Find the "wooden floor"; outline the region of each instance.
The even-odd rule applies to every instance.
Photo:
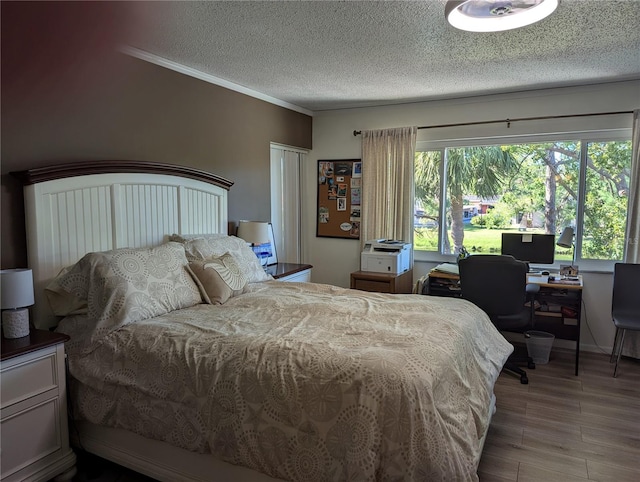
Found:
[[[517,377],[505,373],[501,374],[496,385],[497,409],[491,424],[478,472],[481,482],[504,481],[531,482],[624,481],[635,482],[640,481],[640,361],[624,359],[620,363],[618,379],[612,377],[613,368],[607,355],[582,352],[579,375],[574,377],[573,352],[553,351],[548,364],[540,365],[534,370],[528,370],[529,385],[521,385]],[[73,482],[150,482],[149,478],[89,455],[79,454],[79,473]]]
[[[640,361],[629,359],[620,360],[617,379],[612,377],[613,367],[607,355],[582,352],[578,377],[574,376],[574,353],[554,350],[547,365],[537,365],[536,370],[527,370],[529,385],[521,385],[516,377],[505,373],[501,374],[496,385],[497,409],[491,424],[478,472],[481,482],[518,481],[573,482],[590,480],[624,482],[640,482]]]

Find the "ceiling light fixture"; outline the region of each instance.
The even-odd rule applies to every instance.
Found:
[[[514,29],[529,25],[544,19],[556,10],[560,0],[449,0],[445,7],[445,16],[453,27],[463,30],[475,32],[496,32]]]

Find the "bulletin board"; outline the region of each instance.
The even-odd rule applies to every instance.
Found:
[[[348,160],[318,160],[318,169],[317,214],[317,223],[316,236],[352,239],[360,239],[360,231],[362,164],[360,159],[350,159]]]

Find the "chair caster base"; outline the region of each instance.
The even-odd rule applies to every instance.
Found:
[[[520,379],[520,383],[523,384],[528,384],[528,377],[525,375],[521,375]]]
[[[535,369],[536,365],[535,366],[535,362],[531,361],[528,361],[527,365],[528,369]]]

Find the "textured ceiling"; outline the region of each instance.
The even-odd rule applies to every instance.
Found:
[[[146,26],[128,42],[130,47],[312,111],[399,103],[631,79],[640,79],[640,0],[561,0],[556,13],[539,23],[512,31],[497,33],[472,33],[459,31],[446,23],[444,16],[445,0],[371,2],[304,1],[140,2],[135,4],[135,12]]]

